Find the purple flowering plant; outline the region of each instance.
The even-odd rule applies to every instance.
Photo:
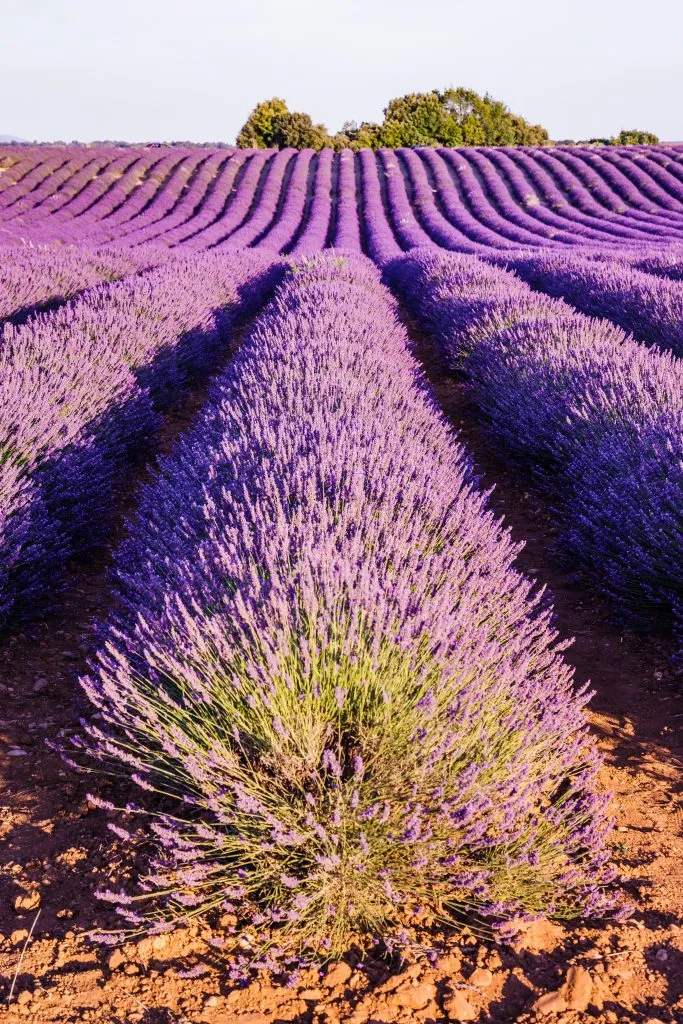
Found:
[[[588,693],[576,692],[545,600],[514,566],[518,548],[487,507],[464,450],[439,412],[413,356],[394,300],[368,260],[336,254],[299,259],[249,330],[232,364],[216,379],[207,406],[146,487],[131,531],[115,558],[118,610],[102,629],[102,646],[82,686],[98,716],[86,724],[86,748],[104,764],[175,800],[150,818],[154,849],[150,872],[126,903],[112,893],[130,923],[131,901],[153,929],[208,913],[233,912],[254,956],[237,953],[242,967],[288,963],[293,956],[339,957],[354,939],[402,936],[413,909],[448,923],[467,913],[501,928],[524,915],[602,915],[619,911],[609,890],[607,798],[595,787],[599,760],[584,717]]]

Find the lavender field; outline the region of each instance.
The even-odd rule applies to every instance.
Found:
[[[674,247],[683,239],[683,145],[631,146],[596,147],[417,149],[343,151],[213,149],[154,146],[116,148],[27,146],[0,148],[0,240],[5,244],[138,247],[143,244],[198,249],[260,248],[273,253],[300,255],[331,247],[349,252],[363,252],[380,264],[411,247],[428,245],[485,256],[493,250],[578,246],[622,255],[633,249],[635,265],[652,273],[677,275],[666,259],[660,264],[657,253],[665,243]]]
[[[48,756],[77,787],[117,855],[88,882],[87,938],[111,966],[112,948],[203,935],[177,958],[188,982],[220,969],[238,992],[264,977],[293,992],[315,991],[330,963],[423,963],[434,973],[462,934],[507,950],[546,920],[617,936],[646,910],[614,825],[614,760],[588,711],[602,644],[625,644],[636,670],[617,669],[598,698],[600,712],[625,720],[631,691],[669,712],[679,694],[683,625],[683,146],[293,151],[164,147],[0,147],[0,620],[8,664],[23,650],[31,687],[47,702],[69,676],[77,684],[55,727],[3,735],[13,767]],[[542,1013],[544,979],[490,1010],[476,983],[445,990],[435,973],[423,997],[340,1019],[427,1020],[512,1020],[512,1005]],[[574,663],[561,593],[591,606],[592,648]],[[638,1021],[593,980],[592,997],[558,996],[579,1021],[590,1005]],[[499,471],[503,491],[534,500],[537,537],[496,502]],[[647,997],[673,1020],[681,995],[673,982]],[[674,913],[657,906],[646,923],[660,947]],[[324,1021],[322,991],[289,1020]],[[74,637],[79,650],[56,667],[53,636]],[[20,722],[25,693],[10,685]],[[521,539],[529,540],[536,567],[524,561]],[[672,831],[669,873],[681,847]],[[279,1020],[276,999],[262,1020]]]

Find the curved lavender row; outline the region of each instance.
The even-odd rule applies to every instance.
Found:
[[[133,153],[127,153],[109,164],[101,174],[46,221],[41,218],[36,225],[23,228],[33,244],[49,244],[57,242],[64,244],[87,244],[93,231],[98,229],[100,221],[121,206],[130,191],[135,189],[142,175],[160,159],[159,155],[138,157]]]
[[[679,513],[683,503],[683,364],[669,353],[643,347],[610,322],[589,319],[559,300],[535,292],[512,274],[469,257],[432,251],[411,253],[390,267],[391,282],[422,324],[437,337],[449,362],[464,373],[471,395],[492,438],[543,487],[553,492],[562,529],[561,543],[581,570],[607,595],[624,618],[640,627],[654,629],[670,626],[673,619],[683,632],[683,524]]]
[[[390,224],[384,205],[376,158],[372,151],[363,148],[358,155],[361,179],[361,205],[365,237],[368,255],[380,266],[396,256],[402,251]]]
[[[257,204],[246,221],[217,246],[218,251],[235,249],[255,244],[274,222],[283,190],[283,184],[288,170],[292,170],[292,165],[297,159],[297,151],[292,148],[285,148],[277,152],[268,166],[266,179],[259,196]]]
[[[591,150],[587,152],[572,149],[571,153],[575,160],[586,165],[599,177],[603,184],[604,194],[609,194],[613,200],[620,204],[626,203],[635,209],[648,214],[653,221],[663,219],[664,213],[655,203],[639,193],[627,179],[605,159],[603,152]]]
[[[536,160],[529,159],[526,154],[516,150],[486,149],[486,157],[508,185],[518,205],[522,206],[528,215],[545,225],[554,235],[573,245],[585,240],[587,245],[592,242],[606,246],[623,244],[624,239],[631,239],[637,232],[611,221],[604,210],[601,218],[590,216],[569,203],[548,171]]]
[[[83,228],[104,208],[114,189],[115,183],[127,180],[127,176],[137,173],[134,169],[141,161],[132,152],[127,152],[112,161],[76,195],[70,198],[44,223],[41,219],[33,233],[33,241],[73,240],[74,234],[84,234]]]
[[[69,158],[61,167],[49,174],[39,186],[29,192],[25,192],[22,196],[2,211],[2,220],[7,221],[33,213],[35,215],[42,203],[52,197],[59,189],[65,185],[81,170],[87,154],[78,153],[75,160],[73,152]]]
[[[155,225],[173,210],[186,183],[204,158],[203,154],[196,152],[184,158],[172,168],[162,188],[150,186],[151,199],[144,210],[119,227],[116,233],[116,244],[135,244],[135,235]],[[99,232],[94,232],[91,238],[97,241]]]
[[[190,222],[201,207],[208,204],[207,195],[209,191],[219,180],[220,172],[230,159],[229,155],[221,151],[204,158],[195,173],[184,186],[175,202],[167,198],[168,209],[165,216],[145,227],[140,227],[126,237],[126,246],[151,242],[156,245],[166,245],[171,234],[177,229],[183,228]]]
[[[432,244],[431,238],[421,225],[416,216],[409,198],[398,152],[381,148],[376,155],[379,162],[378,173],[384,177],[388,205],[394,232],[404,249]]]
[[[308,217],[294,245],[287,247],[287,251],[296,256],[318,252],[326,247],[329,230],[332,207],[331,189],[334,154],[330,149],[324,149],[316,157],[317,163]],[[271,232],[262,242],[269,247],[273,244]],[[308,162],[306,168],[306,183],[308,180]]]
[[[427,167],[416,151],[408,148],[402,148],[397,151],[397,155],[403,166],[411,189],[412,199],[418,220],[422,222],[432,242],[447,249],[472,252],[487,251],[487,247],[471,239],[461,228],[455,226],[441,210],[441,196],[438,189],[432,186],[428,173]]]
[[[422,148],[415,150],[424,161],[434,179],[440,203],[446,216],[456,228],[477,244],[494,248],[509,248],[514,246],[509,239],[503,238],[481,223],[473,214],[456,186],[450,171],[442,155],[445,151]]]
[[[223,241],[245,221],[253,204],[263,174],[267,172],[267,164],[275,158],[273,152],[260,150],[250,154],[244,172],[232,193],[227,206],[221,210],[220,216],[204,229],[188,238],[185,243],[186,247],[203,249],[212,247]]]
[[[568,151],[558,146],[552,154],[573,169],[582,180],[592,187],[593,194],[617,213],[625,214],[643,224],[649,224],[658,229],[661,233],[680,238],[683,222],[669,216],[665,211],[642,196],[624,176],[597,153],[584,151],[579,148]]]
[[[639,176],[643,176],[644,180],[649,179],[668,196],[678,200],[678,212],[683,214],[683,168],[677,165],[675,161],[668,160],[662,155],[647,150],[631,153],[621,150],[620,155],[622,163],[635,165]]]
[[[257,247],[274,252],[287,252],[293,245],[304,220],[310,199],[309,194],[309,175],[312,162],[317,156],[312,149],[300,151],[295,157],[287,188],[280,206],[279,214],[273,221],[269,229],[260,235],[255,243]]]
[[[97,225],[91,229],[96,240],[101,243],[113,240],[121,235],[135,218],[141,215],[153,201],[161,184],[166,182],[176,168],[182,163],[183,157],[182,151],[171,151],[147,170],[144,180],[134,183],[134,187],[126,194],[121,196],[121,200],[112,211],[98,221]],[[111,192],[117,193],[116,185]]]
[[[470,151],[466,148],[458,150],[438,149],[439,154],[455,176],[459,186],[474,218],[485,227],[492,231],[498,239],[498,244],[507,242],[516,245],[539,245],[539,237],[509,221],[498,212],[487,196],[478,175],[470,162]]]
[[[22,218],[22,223],[26,223],[33,231],[43,221],[54,216],[62,207],[76,199],[89,185],[91,181],[104,171],[110,158],[102,154],[95,156],[92,160],[85,164],[64,184],[41,202],[40,206],[33,210],[28,218]],[[16,221],[12,226],[16,229]]]
[[[526,161],[525,167],[538,167],[558,184],[569,201],[567,209],[571,216],[581,215],[589,218],[595,224],[602,222],[606,228],[621,236],[632,238],[635,244],[641,239],[646,243],[654,244],[664,233],[661,220],[656,216],[632,207],[625,206],[620,198],[612,194],[601,177],[591,168],[584,165],[569,153],[558,149],[541,154],[537,151],[514,154],[513,159]]]
[[[0,210],[4,202],[2,198],[7,190],[25,178],[27,174],[31,173],[36,165],[33,155],[22,149],[19,153],[10,150],[0,157]]]
[[[567,252],[557,253],[542,253],[510,259],[508,264],[529,284],[551,295],[562,297],[584,313],[607,318],[632,333],[642,342],[672,350],[677,356],[683,356],[683,284],[676,280],[653,276],[621,262],[597,261]]]
[[[602,156],[604,160],[618,171],[621,180],[625,183],[624,192],[632,202],[632,195],[646,196],[656,207],[666,211],[673,221],[683,222],[683,205],[679,191],[673,178],[669,183],[669,187],[665,189],[656,179],[653,174],[646,173],[644,169],[636,165],[629,156],[625,156],[620,152],[603,151]]]
[[[252,308],[274,286],[276,269],[264,256],[239,254],[232,257],[204,256],[174,260],[141,276],[91,290],[53,313],[36,316],[22,328],[5,328],[0,349],[0,468],[4,535],[0,540],[0,606],[14,616],[36,614],[48,593],[53,595],[67,559],[102,540],[112,506],[114,485],[128,462],[139,456],[140,444],[158,426],[158,411],[178,394],[192,375],[209,368],[238,311]]]
[[[586,164],[578,158],[575,150],[569,150],[557,146],[551,153],[537,155],[534,150],[528,149],[524,151],[530,160],[538,162],[555,178],[571,200],[587,213],[593,213],[599,218],[604,217],[611,220],[619,219],[625,224],[632,223],[634,228],[653,236],[660,234],[662,226],[657,217],[636,208],[626,206],[622,198],[615,194],[593,167]]]
[[[60,238],[65,241],[85,242],[89,244],[92,237],[96,238],[100,244],[116,241],[120,231],[125,231],[129,221],[143,212],[145,207],[151,202],[160,181],[165,181],[170,171],[182,158],[182,151],[176,151],[165,156],[161,153],[152,151],[143,154],[117,179],[110,183],[94,203],[87,208],[82,218],[73,223],[68,223]]]
[[[57,171],[67,160],[65,155],[60,154],[41,159],[27,174],[23,176],[20,183],[14,183],[0,193],[0,209],[3,217],[13,204],[20,201],[28,195],[53,173]]]
[[[640,238],[653,240],[661,235],[661,225],[654,225],[648,215],[625,207],[619,202],[611,203],[610,195],[603,182],[595,172],[579,163],[572,164],[574,158],[569,154],[558,149],[548,153],[531,150],[509,151],[509,159],[519,164],[537,186],[544,191],[552,205],[560,208],[566,207],[569,216],[580,217],[596,225],[603,225],[605,230],[615,231],[621,236],[636,241]],[[585,181],[578,170],[585,171]]]
[[[683,185],[683,163],[680,158],[680,154],[672,150],[663,149],[658,147],[653,147],[638,155],[643,160],[642,167],[664,184],[664,180],[660,175],[665,174],[668,182],[673,181],[678,195]]]
[[[344,150],[339,153],[337,194],[335,227],[330,243],[339,250],[351,253],[361,253],[363,249],[361,237],[358,204],[355,155],[351,150]]]
[[[496,215],[497,221],[500,217],[510,232],[514,232],[514,239],[526,245],[554,245],[558,242],[573,242],[576,237],[576,231],[573,236],[563,230],[553,229],[526,214],[524,208],[514,202],[502,175],[494,170],[483,154],[476,149],[468,149],[460,152],[459,157],[471,167],[474,173],[475,179],[481,179],[480,190],[490,208]]]
[[[248,153],[241,151],[230,156],[227,162],[222,167],[200,208],[196,209],[190,218],[181,225],[175,226],[168,232],[159,237],[159,242],[169,246],[178,245],[189,240],[214,224],[221,216],[232,199],[236,189],[235,182],[238,175],[248,158]]]
[[[257,246],[274,251],[295,249],[315,208],[315,231],[302,242],[308,252],[332,244],[347,251],[376,250],[380,261],[390,256],[400,235],[400,249],[428,243],[476,253],[480,246],[501,250],[595,246],[608,252],[626,244],[632,249],[683,241],[683,168],[678,151],[663,147],[614,147],[598,150],[558,147],[550,149],[516,148],[425,149],[333,154],[327,150],[316,156],[310,196],[300,196],[304,169],[310,170],[311,155],[296,154],[291,165],[278,152],[149,147],[76,151],[72,146],[22,151],[17,161],[11,148],[0,152],[1,163],[14,161],[0,178],[0,241],[7,243],[90,245],[184,244],[192,248]],[[375,194],[378,186],[386,225],[368,227],[364,190],[370,192],[369,206],[379,213]],[[329,214],[328,231],[319,226]],[[323,194],[318,203],[316,179]]]
[[[134,254],[126,250],[40,249],[23,247],[3,250],[0,265],[0,320],[10,319],[15,323],[32,314],[66,301],[82,290],[149,268],[168,259],[164,252],[144,247]]]
[[[151,819],[159,851],[145,893],[153,932],[205,910],[226,910],[255,931],[257,948],[272,938],[281,949],[232,961],[233,978],[252,968],[294,969],[307,950],[324,957],[342,955],[359,933],[408,944],[401,930],[406,913],[418,905],[445,914],[473,913],[502,922],[529,913],[602,915],[610,910],[604,798],[595,793],[596,754],[562,649],[529,583],[512,567],[518,550],[473,486],[466,457],[432,402],[390,296],[368,264],[333,256],[299,264],[252,327],[236,359],[216,384],[207,407],[143,493],[137,518],[116,559],[120,610],[104,630],[103,645],[83,688],[105,724],[87,727],[86,748],[142,786],[179,797],[175,807]],[[127,925],[145,925],[129,895],[103,893],[118,904]]]

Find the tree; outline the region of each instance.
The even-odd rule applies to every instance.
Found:
[[[273,129],[271,145],[276,148],[285,148],[290,147],[298,149],[312,148],[319,151],[328,144],[328,134],[324,125],[315,125],[308,114],[296,112],[276,115],[273,121]]]
[[[267,148],[271,147],[274,130],[274,120],[280,115],[288,113],[288,108],[284,100],[277,98],[258,103],[252,111],[237,137],[237,146],[241,148]]]
[[[606,138],[593,138],[586,140],[582,140],[578,145],[583,145],[587,144],[592,145],[613,146],[622,145],[653,145],[659,143],[659,138],[654,134],[646,131],[636,130],[622,130],[618,136]]]
[[[659,138],[653,133],[634,129],[632,130],[622,130],[614,141],[618,145],[653,145],[659,143]]]
[[[314,123],[308,114],[289,111],[284,100],[276,98],[257,104],[237,137],[237,146],[251,148],[311,148],[318,150],[327,147],[338,149],[348,146],[352,149],[411,146],[548,145],[549,139],[547,131],[539,125],[533,125],[516,115],[502,102],[463,88],[450,88],[441,92],[411,93],[391,100],[385,109],[383,124],[346,122],[338,134],[330,137],[324,125]]]
[[[316,125],[308,114],[289,111],[285,101],[279,98],[274,98],[257,104],[237,136],[237,146],[241,148],[285,148],[290,147],[298,149],[312,148],[318,150],[332,144],[325,126],[320,124]]]
[[[378,144],[388,148],[396,148],[402,146],[432,146],[437,145],[454,146],[462,144],[463,136],[459,125],[445,104],[442,95],[435,91],[427,93],[414,93],[393,99],[384,110],[384,121],[377,133]]]
[[[354,121],[346,121],[342,127],[341,131],[331,138],[335,149],[348,148],[355,150],[366,148],[377,149],[380,127],[374,122],[362,122],[360,126]]]
[[[378,144],[390,148],[401,146],[416,146],[545,145],[549,143],[548,132],[540,126],[530,124],[520,117],[511,113],[508,107],[502,102],[461,87],[426,93],[413,93],[392,100],[384,111],[385,118],[377,133]]]

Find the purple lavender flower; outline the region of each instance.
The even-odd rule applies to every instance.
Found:
[[[438,410],[415,361],[395,301],[368,260],[336,255],[299,261],[245,335],[240,351],[214,383],[205,408],[142,492],[135,522],[115,557],[116,603],[83,690],[107,727],[86,726],[89,748],[106,763],[140,775],[165,794],[164,814],[149,831],[158,847],[141,903],[154,917],[177,921],[227,900],[246,935],[255,915],[264,914],[283,939],[281,953],[267,953],[282,968],[293,950],[340,954],[349,936],[363,930],[400,938],[404,903],[459,915],[464,907],[496,919],[552,909],[567,916],[610,909],[602,895],[608,827],[604,800],[595,793],[598,758],[585,726],[586,693],[576,694],[548,608],[514,566],[518,550],[475,486],[469,459]],[[362,159],[367,213],[382,196],[370,157]],[[372,243],[387,256],[393,248],[380,225]],[[231,969],[241,978],[250,968],[235,955]]]

